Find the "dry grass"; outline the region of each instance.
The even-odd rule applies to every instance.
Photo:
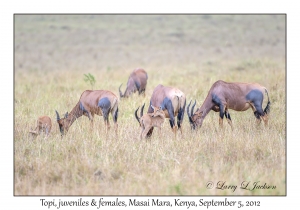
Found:
[[[227,15],[213,16],[202,15],[184,16],[158,16],[154,15],[142,16],[69,16],[15,16],[15,73],[14,178],[15,195],[264,195],[286,195],[286,140],[285,27],[285,16],[231,16]],[[184,135],[174,139],[167,120],[159,140],[156,129],[150,142],[139,141],[139,127],[134,115],[134,110],[145,102],[147,106],[154,87],[160,84],[179,87],[186,94],[188,100],[197,99],[197,107],[203,102],[211,85],[218,79],[228,81],[251,82],[260,83],[268,88],[272,104],[268,129],[263,124],[256,127],[254,114],[249,110],[242,113],[230,111],[235,129],[232,133],[229,125],[224,121],[224,131],[220,131],[218,124],[218,114],[212,112],[207,116],[199,133],[191,132],[186,114],[184,121]],[[119,126],[119,140],[112,134],[105,140],[103,117],[96,117],[94,131],[90,133],[88,117],[81,117],[72,125],[66,137],[61,139],[55,119],[55,109],[62,114],[73,108],[84,90],[92,88],[83,79],[83,74],[90,73],[96,77],[95,89],[108,89],[117,94],[119,84],[126,83],[131,71],[137,67],[142,67],[148,72],[149,80],[145,98],[135,95],[127,100],[120,101],[118,122]],[[238,189],[234,192],[230,190],[206,189],[207,181],[225,181],[229,185],[239,185],[244,181],[265,183],[276,186],[276,190],[258,190],[250,191]],[[35,141],[30,140],[28,132],[39,115],[49,115],[54,123],[51,136],[46,140],[41,136]]]

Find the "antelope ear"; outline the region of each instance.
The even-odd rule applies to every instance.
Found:
[[[65,117],[66,119],[68,116],[68,112],[66,112]]]
[[[150,105],[153,110],[155,110],[153,106],[151,105],[153,104]]]

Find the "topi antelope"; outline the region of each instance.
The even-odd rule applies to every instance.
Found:
[[[231,118],[228,109],[231,109],[237,111],[245,111],[251,107],[259,124],[262,118],[266,126],[268,123],[268,115],[270,111],[270,102],[267,89],[264,87],[256,83],[229,83],[219,80],[212,85],[206,98],[202,106],[193,113],[196,102],[196,100],[191,109],[191,113],[189,113],[190,102],[187,108],[187,112],[192,129],[194,129],[201,126],[206,115],[212,110],[216,112],[220,112],[219,116],[219,124],[222,129],[223,126],[223,120],[224,114],[232,130],[233,128]],[[263,111],[262,106],[264,96],[264,92],[267,94],[268,100],[266,108]]]
[[[137,91],[138,91],[139,95],[143,93],[144,97],[147,83],[148,76],[145,70],[140,68],[137,68],[131,73],[128,79],[127,86],[125,91],[123,95],[120,89],[122,85],[122,83],[119,88],[120,98],[126,98]]]
[[[178,129],[180,129],[182,135],[182,125],[185,109],[186,102],[186,98],[184,93],[178,89],[173,87],[167,87],[160,84],[154,90],[150,100],[150,105],[148,109],[148,113],[152,113],[153,111],[152,106],[159,107],[161,107],[165,114],[165,118],[169,118],[170,125],[174,133],[176,138],[177,127],[175,125],[175,118],[177,115],[177,123]],[[152,133],[153,129],[153,128],[148,132],[147,136],[150,137]]]
[[[108,116],[109,118],[109,113],[111,113],[115,126],[115,131],[117,135],[117,130],[118,124],[117,126],[118,108],[118,101],[117,96],[110,91],[104,90],[85,90],[82,94],[78,102],[68,115],[68,111],[62,119],[61,119],[58,112],[56,110],[57,120],[59,127],[62,136],[67,133],[69,128],[75,120],[83,115],[87,116],[91,122],[91,126],[93,127],[93,122],[94,114],[101,116],[103,116],[106,130],[106,135],[110,127]]]
[[[139,118],[137,114],[139,107],[135,112],[135,116],[140,125],[141,129],[140,139],[146,138],[147,134],[149,130],[154,128],[155,127],[159,128],[159,134],[161,138],[161,128],[164,122],[165,118],[165,114],[161,107],[155,107],[151,105],[149,106],[153,109],[153,113],[148,113],[143,115],[143,111],[145,104],[144,104],[141,109],[140,116]]]
[[[37,136],[43,132],[47,135],[45,136],[48,137],[51,130],[52,125],[51,118],[47,116],[41,116],[40,118],[39,116],[36,122],[36,127],[33,131],[32,129],[28,132],[31,133],[32,137],[36,138]]]

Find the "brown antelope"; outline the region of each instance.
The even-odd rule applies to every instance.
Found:
[[[231,118],[228,109],[231,109],[237,111],[245,111],[251,107],[259,124],[263,118],[263,120],[266,126],[268,123],[268,115],[270,111],[270,102],[267,89],[264,87],[256,83],[229,83],[219,80],[212,85],[206,98],[202,106],[193,113],[194,108],[196,101],[195,102],[191,109],[191,113],[189,113],[190,102],[187,108],[187,112],[192,129],[194,129],[201,126],[206,115],[212,110],[216,112],[220,112],[219,116],[219,124],[222,129],[223,126],[223,120],[224,114],[232,130],[233,128]],[[264,97],[264,92],[267,94],[268,100],[266,108],[263,111],[262,105]]]
[[[139,118],[137,114],[139,107],[135,112],[135,116],[140,125],[141,129],[140,139],[146,138],[147,134],[149,130],[154,128],[155,127],[159,128],[159,134],[161,138],[161,129],[165,119],[165,114],[161,107],[155,107],[151,105],[150,105],[153,110],[153,113],[147,113],[143,115],[143,111],[145,104],[144,104],[141,109],[140,116]]]
[[[165,114],[165,118],[169,118],[170,125],[174,133],[176,138],[177,127],[175,125],[175,118],[177,115],[177,123],[178,129],[180,129],[182,135],[182,124],[185,110],[186,100],[185,94],[180,90],[176,88],[172,87],[167,87],[160,84],[154,90],[150,100],[150,105],[148,109],[148,113],[153,113],[153,111],[152,106],[157,107],[161,107]],[[147,136],[150,137],[152,133],[153,129],[153,128],[148,132]]]
[[[62,119],[61,119],[58,112],[56,111],[57,119],[62,137],[65,133],[66,134],[69,128],[75,120],[83,115],[87,116],[91,122],[91,126],[93,127],[93,122],[94,114],[101,116],[103,116],[106,130],[106,135],[110,127],[108,116],[109,118],[109,113],[111,113],[115,126],[115,131],[117,134],[117,130],[118,124],[117,126],[118,108],[118,101],[117,96],[110,91],[104,90],[87,90],[82,93],[80,98],[78,102],[68,115],[68,111]]]
[[[48,137],[51,130],[52,125],[51,118],[47,116],[41,116],[40,118],[39,116],[36,122],[36,127],[33,131],[32,129],[28,132],[31,133],[32,137],[36,138],[37,136],[43,132],[47,135],[45,136]]]
[[[120,98],[126,97],[124,98],[126,98],[137,91],[138,91],[139,95],[143,93],[144,97],[145,95],[145,93],[147,82],[148,77],[146,72],[144,69],[138,68],[131,73],[128,79],[126,90],[125,91],[123,95],[120,89],[122,85],[122,83],[119,88]]]

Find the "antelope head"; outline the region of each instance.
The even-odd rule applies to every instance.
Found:
[[[198,109],[197,109],[194,114],[194,108],[196,104],[196,99],[191,109],[191,112],[189,112],[189,108],[191,104],[191,100],[188,106],[187,107],[187,112],[189,119],[190,124],[192,129],[196,129],[198,126],[201,127],[203,120],[203,118],[201,118],[203,114],[203,111],[201,111]]]
[[[156,107],[152,105],[151,106],[152,110],[153,108],[153,113],[150,113],[150,116],[153,117],[161,116],[164,117],[165,115],[164,110],[163,112],[161,105],[160,107]]]
[[[64,118],[60,118],[59,114],[56,110],[55,113],[56,111],[57,121],[59,125],[59,127],[61,134],[62,137],[68,130],[68,127],[69,123],[66,119],[68,118],[68,111],[65,115]]]

